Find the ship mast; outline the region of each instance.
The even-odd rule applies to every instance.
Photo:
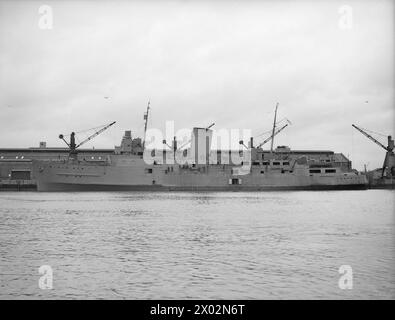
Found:
[[[144,136],[143,145],[142,143],[143,150],[145,149],[145,145],[146,135],[148,120],[149,116],[150,102],[149,100],[148,102],[147,109],[145,114],[144,115],[145,124],[144,127]]]
[[[271,146],[270,150],[272,154],[273,151],[274,140],[276,125],[277,111],[279,103],[276,104],[274,120],[273,124],[272,135]]]

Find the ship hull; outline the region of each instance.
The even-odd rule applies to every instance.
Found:
[[[261,191],[319,191],[342,190],[366,190],[368,185],[364,183],[341,185],[342,184],[328,185],[323,184],[319,185],[307,185],[293,186],[289,185],[253,186],[200,186],[174,186],[152,185],[127,185],[105,184],[80,184],[39,182],[37,186],[37,190],[43,192],[62,192],[83,191],[87,192],[92,191],[136,191],[143,192],[148,191],[152,192],[169,191],[207,192],[221,192],[225,191],[234,192]]]
[[[162,191],[197,192],[234,192],[267,191],[322,191],[345,190],[366,190],[367,188],[365,184],[355,185],[333,185],[335,186],[328,185],[306,186],[282,186],[266,187],[246,186],[233,188],[227,187],[210,187],[208,186],[204,187],[200,186],[196,187],[179,187],[157,186],[154,187],[150,186],[130,186],[108,185],[98,185],[70,184],[53,183],[39,186],[37,191],[46,192],[84,192],[107,191],[121,191],[158,192]]]
[[[312,174],[304,167],[296,168],[290,172],[258,166],[249,168],[245,171],[220,165],[212,165],[195,168],[179,166],[158,165],[152,166],[145,164],[143,159],[114,157],[112,162],[102,164],[79,162],[75,163],[61,162],[34,162],[33,169],[38,191],[270,191],[293,190],[356,190],[367,189],[368,184],[365,176],[348,173],[339,172],[335,174]]]
[[[387,180],[375,180],[369,183],[369,188],[372,189],[384,189],[395,190],[395,180],[393,179],[389,179]]]

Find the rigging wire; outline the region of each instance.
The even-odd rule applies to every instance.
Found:
[[[105,125],[102,125],[88,129],[82,130],[74,133],[78,134],[76,133],[82,133],[94,130],[105,127],[107,124],[103,124]]]
[[[79,131],[75,131],[75,133],[76,135],[81,133],[85,133],[86,132],[95,130],[100,129],[106,126],[108,124],[104,124],[104,125],[99,126],[88,129],[83,130]],[[66,137],[70,136],[70,134],[65,134],[62,136]]]
[[[387,137],[387,135],[377,132],[363,128],[360,129],[363,129],[365,131],[378,135],[385,137]]]
[[[254,138],[256,138],[269,134],[267,133],[272,133],[272,130],[267,130],[269,131],[266,131],[258,135],[254,136]],[[276,126],[281,123],[285,121],[289,123],[290,124],[291,124],[290,120],[284,117],[285,118],[283,118],[280,120],[276,122]]]
[[[272,130],[268,130],[268,131],[262,133],[254,137],[257,138],[267,134],[272,132]]]

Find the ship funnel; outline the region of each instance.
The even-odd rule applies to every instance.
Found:
[[[209,164],[209,157],[211,148],[212,138],[212,130],[205,128],[198,128],[194,127],[192,131],[191,144],[191,153],[194,164]]]

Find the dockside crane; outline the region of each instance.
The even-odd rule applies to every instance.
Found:
[[[70,155],[76,155],[77,153],[76,149],[78,148],[92,139],[103,132],[116,123],[116,121],[113,122],[105,126],[88,137],[77,145],[75,141],[75,132],[72,132],[70,136],[70,142],[67,142],[65,139],[63,134],[60,134],[59,137],[61,139],[67,144],[70,150]]]
[[[386,146],[377,140],[365,131],[357,126],[353,124],[352,125],[352,126],[376,144],[383,148],[385,151],[386,149],[386,154],[383,165],[382,170],[382,177],[384,177],[385,170],[387,169],[390,176],[394,176],[395,174],[395,156],[393,151],[394,149],[394,141],[391,136],[387,137],[388,141]]]

